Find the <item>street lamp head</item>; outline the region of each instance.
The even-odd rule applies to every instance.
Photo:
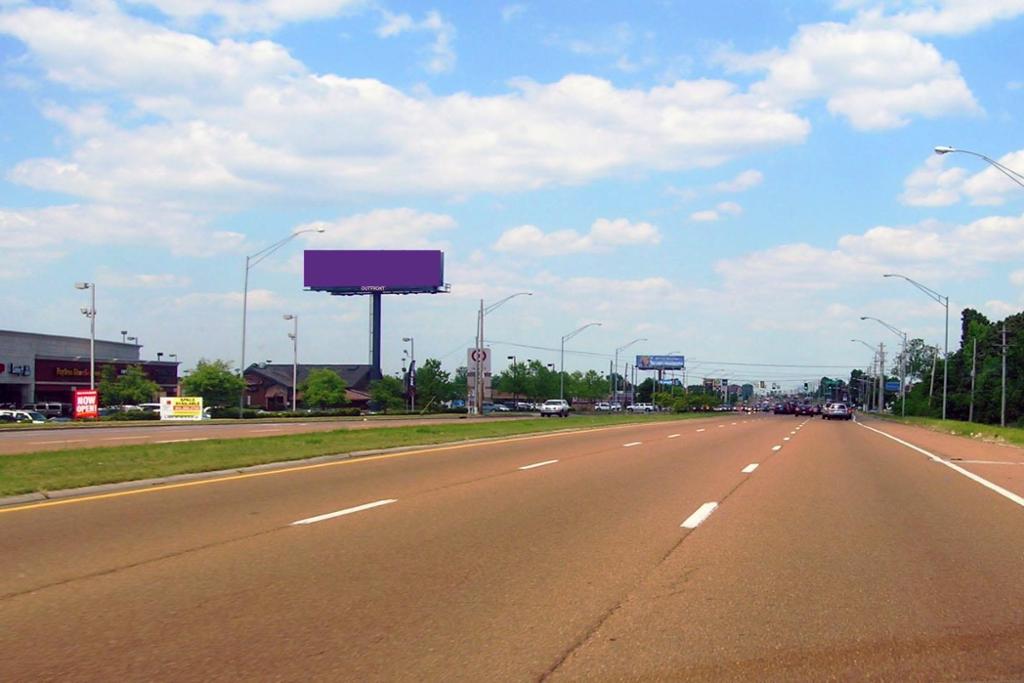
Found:
[[[950,146],[937,146],[933,148],[935,153],[941,155],[957,151],[956,149]]]
[[[93,286],[92,283],[86,282],[75,282],[75,288],[81,290],[88,289]]]
[[[90,309],[86,307],[82,307],[81,306],[80,311],[83,315],[89,316],[90,314]]]
[[[282,316],[284,320],[292,320],[296,318],[297,316],[293,314],[285,314]]]
[[[408,342],[412,341],[413,338],[409,337],[403,337],[402,340],[404,342]]]
[[[863,320],[871,319],[870,318],[869,316],[861,316],[860,319],[860,320],[864,321]]]
[[[324,233],[326,229],[326,226],[322,223],[321,223],[317,225],[315,229],[317,233]]]

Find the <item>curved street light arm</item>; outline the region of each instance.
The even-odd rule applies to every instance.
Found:
[[[982,159],[994,167],[1017,184],[1024,187],[1024,175],[1016,171],[1005,166],[999,162],[983,154],[967,150],[944,146],[939,146],[934,148],[935,153],[942,155],[950,153],[962,153],[972,155]]]
[[[648,338],[637,338],[622,346],[616,349],[616,353],[626,349],[636,343],[643,341],[648,341]]]
[[[901,330],[875,317],[869,316],[861,316],[861,320],[873,320],[881,324],[905,341],[907,337],[907,334]]]
[[[872,351],[873,353],[877,353],[877,349],[865,341],[858,339],[852,339],[849,341],[854,342],[858,342],[862,344]]]
[[[247,268],[250,269],[271,255],[290,241],[300,235],[305,233],[314,232],[324,233],[324,228],[320,226],[316,228],[309,228],[296,231],[278,241],[247,257]]]
[[[591,322],[577,329],[562,337],[562,341],[563,343],[571,339],[586,329],[593,326],[599,326],[603,325],[599,322]]]
[[[940,304],[948,306],[948,296],[944,296],[932,289],[902,274],[890,273],[886,274],[882,274],[884,278],[893,277],[901,278],[914,286]]]
[[[483,309],[483,315],[489,313],[508,301],[513,298],[524,295],[528,296],[532,296],[532,292],[523,291],[525,292],[518,292],[510,295]]]

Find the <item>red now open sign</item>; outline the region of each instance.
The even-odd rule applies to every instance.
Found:
[[[74,419],[93,418],[98,418],[98,390],[76,390],[74,392]]]

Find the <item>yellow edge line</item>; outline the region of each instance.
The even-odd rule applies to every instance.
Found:
[[[640,422],[614,426],[587,428],[543,434],[527,435],[420,449],[380,455],[350,458],[336,461],[297,466],[265,471],[223,476],[195,481],[168,484],[130,490],[30,503],[11,507],[0,508],[0,514],[84,502],[205,485],[227,482],[265,476],[290,473],[327,467],[366,462],[416,455],[522,441],[568,436],[609,430],[673,422],[667,420],[654,423],[644,423]]]

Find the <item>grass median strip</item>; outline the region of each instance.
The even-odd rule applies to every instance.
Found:
[[[699,414],[631,416],[579,416],[567,421],[553,421],[541,418],[525,420],[467,420],[460,423],[359,430],[341,430],[255,438],[215,439],[204,441],[72,449],[0,456],[0,496],[7,496],[161,477],[179,474],[205,472],[321,456],[399,447],[452,443],[473,439],[505,437],[570,429],[657,422],[703,416]]]
[[[912,417],[903,417],[885,415],[881,418],[891,421],[911,425],[924,427],[939,432],[976,439],[1024,446],[1024,428],[1014,427],[1000,427],[995,425],[953,420],[943,420],[936,418]]]

